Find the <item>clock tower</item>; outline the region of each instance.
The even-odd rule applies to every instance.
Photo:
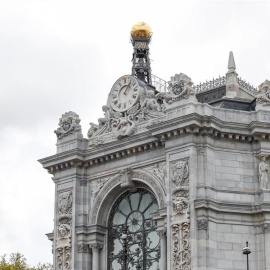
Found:
[[[190,77],[182,73],[173,75],[162,91],[158,86],[157,76],[151,75],[149,56],[149,45],[152,33],[150,27],[143,22],[132,26],[131,39],[134,48],[132,74],[122,76],[112,85],[107,102],[102,108],[104,116],[91,123],[87,138],[83,137],[79,115],[71,111],[63,114],[55,131],[57,138],[57,154],[39,160],[53,177],[55,189],[54,231],[46,235],[53,243],[53,258],[54,270],[233,270],[246,269],[246,257],[241,254],[247,240],[252,252],[249,257],[251,269],[270,270],[270,186],[269,182],[270,152],[270,81],[266,80],[256,89],[238,77],[232,52],[229,59],[228,71],[225,76],[194,86]]]
[[[143,22],[139,22],[132,27],[131,34],[131,41],[134,49],[132,63],[133,61],[132,71],[132,75],[145,82],[150,85],[152,85],[151,72],[150,62],[149,55],[149,42],[150,44],[152,34],[151,29],[149,25]]]

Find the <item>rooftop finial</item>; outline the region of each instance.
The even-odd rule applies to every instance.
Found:
[[[230,51],[228,64],[228,68],[230,71],[234,71],[236,68],[235,62],[234,59],[233,53],[234,52]]]

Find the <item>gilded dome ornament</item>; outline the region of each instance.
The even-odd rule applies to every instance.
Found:
[[[146,23],[144,22],[141,22],[134,24],[131,30],[131,35],[133,38],[146,39],[150,39],[152,35],[152,31],[150,26]]]

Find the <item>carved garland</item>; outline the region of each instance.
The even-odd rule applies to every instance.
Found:
[[[72,191],[68,191],[66,192],[60,193],[58,199],[58,217],[57,240],[56,245],[57,257],[57,262],[58,270],[70,270],[71,254],[71,235],[72,213]]]
[[[189,172],[188,159],[172,162],[170,165],[170,172],[172,183],[173,190],[172,191],[172,203],[173,207],[172,220],[172,232],[173,254],[173,270],[187,270],[191,269],[191,262],[190,239],[190,232],[189,209]]]

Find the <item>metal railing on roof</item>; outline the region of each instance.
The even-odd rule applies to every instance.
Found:
[[[152,84],[156,89],[157,91],[162,92],[166,92],[167,90],[167,82],[164,80],[152,74]]]

